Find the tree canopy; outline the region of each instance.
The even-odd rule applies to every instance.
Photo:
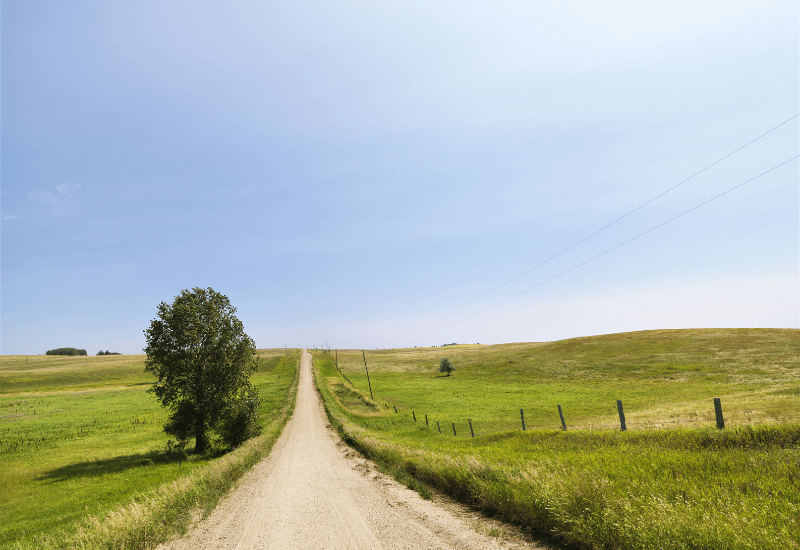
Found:
[[[454,366],[451,363],[448,358],[441,358],[439,366],[439,372],[446,372],[449,377],[451,372],[455,370]]]
[[[208,449],[210,432],[215,431],[228,443],[234,445],[246,438],[253,425],[258,403],[258,392],[248,379],[257,368],[258,358],[254,341],[243,331],[243,325],[235,315],[236,310],[227,297],[211,289],[195,288],[181,291],[172,304],[162,302],[158,307],[158,318],[151,321],[150,326],[145,332],[147,344],[145,350],[147,357],[145,370],[154,374],[159,379],[150,390],[171,413],[164,428],[166,433],[174,436],[183,444],[193,436],[195,440],[195,451],[201,453]]]
[[[54,355],[77,356],[86,356],[88,352],[84,349],[79,349],[71,347],[64,347],[62,348],[58,348],[46,351],[45,355]]]

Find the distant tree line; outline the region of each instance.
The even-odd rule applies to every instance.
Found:
[[[53,355],[76,356],[84,356],[88,355],[86,349],[80,349],[69,347],[65,347],[46,351],[45,355]]]
[[[110,352],[107,350],[105,351],[101,350],[99,351],[98,351],[96,355],[98,356],[105,355],[122,355],[122,353],[116,352]]]

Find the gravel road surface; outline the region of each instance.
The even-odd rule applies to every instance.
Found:
[[[330,426],[312,379],[311,354],[303,350],[297,400],[295,411],[270,455],[244,476],[234,491],[222,501],[209,517],[197,524],[185,538],[162,545],[160,549],[342,549],[448,549],[539,548],[523,541],[487,536],[476,531],[503,530],[498,525],[469,510],[452,503],[427,501],[414,492],[377,471],[374,465],[345,445]]]

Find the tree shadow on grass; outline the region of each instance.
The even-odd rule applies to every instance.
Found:
[[[122,456],[112,458],[80,462],[63,466],[47,471],[37,478],[38,481],[60,482],[75,478],[104,476],[103,475],[120,473],[131,469],[173,463],[179,463],[181,459],[179,453],[166,450],[160,450]],[[186,462],[186,456],[182,459]]]

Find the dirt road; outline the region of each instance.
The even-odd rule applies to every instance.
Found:
[[[456,506],[425,501],[419,495],[376,471],[374,465],[346,447],[330,427],[313,384],[310,354],[304,349],[295,412],[271,454],[242,479],[237,489],[224,499],[211,515],[195,527],[186,538],[163,545],[163,549],[400,549],[451,549],[532,548],[524,544],[478,534],[474,527],[492,525],[475,514]]]

